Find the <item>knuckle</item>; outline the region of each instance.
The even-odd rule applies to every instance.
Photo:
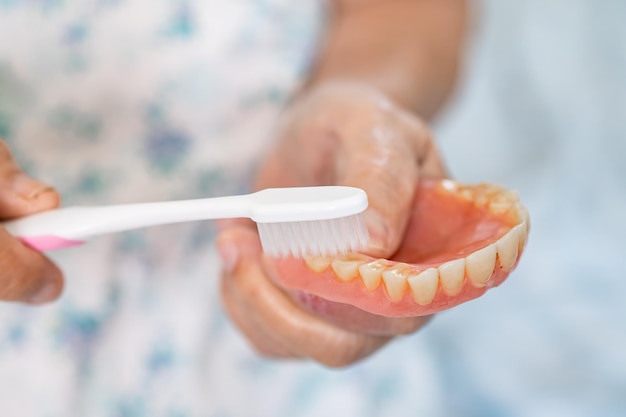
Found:
[[[395,207],[403,207],[408,204],[412,200],[417,174],[413,173],[400,171],[396,169],[388,169],[382,166],[375,166],[366,173],[364,173],[365,178],[370,178],[369,183],[373,184],[376,189],[372,193],[375,198],[378,197],[383,202],[389,202]]]

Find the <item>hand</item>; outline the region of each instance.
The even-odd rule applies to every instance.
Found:
[[[57,298],[63,289],[63,280],[61,272],[53,263],[41,254],[23,245],[0,226],[0,301],[18,301],[34,304],[40,304]],[[0,220],[5,220],[30,214],[57,207],[59,203],[59,196],[53,189],[38,181],[31,179],[22,172],[13,159],[6,145],[0,140]]]
[[[445,177],[445,170],[427,128],[422,121],[393,103],[382,93],[362,85],[335,82],[319,86],[301,95],[283,115],[278,128],[278,141],[259,169],[256,188],[337,184],[359,187],[367,192],[370,205],[365,215],[371,241],[366,254],[387,259],[396,251],[407,223],[416,183],[420,177]],[[221,223],[222,231],[218,240],[218,247],[224,263],[222,296],[226,309],[235,323],[259,352],[265,356],[288,358],[310,358],[329,366],[345,366],[368,356],[397,335],[414,332],[426,323],[429,318],[390,318],[372,315],[349,305],[334,303],[310,295],[289,291],[277,285],[271,264],[262,255],[259,239],[253,223],[238,220]]]

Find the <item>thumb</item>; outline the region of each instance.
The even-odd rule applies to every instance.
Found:
[[[389,141],[369,140],[355,141],[345,150],[340,184],[362,188],[368,194],[369,206],[365,213],[365,220],[370,236],[370,242],[366,254],[371,256],[389,259],[398,249],[403,239],[406,227],[412,215],[419,178],[436,178],[445,176],[445,168],[442,163],[435,145],[427,129],[416,121],[412,126],[408,136],[404,134],[392,135]]]
[[[411,215],[418,175],[416,165],[408,163],[404,164],[400,172],[396,169],[389,169],[385,166],[364,163],[357,165],[353,165],[347,170],[347,174],[339,183],[360,188],[367,192],[369,205],[364,215],[370,238],[368,249],[364,252],[372,257],[388,258],[396,252],[402,240],[406,226]]]
[[[50,186],[40,181],[31,178],[21,170],[12,157],[10,152],[4,143],[0,140],[0,217],[5,219],[22,216],[57,207],[60,201],[58,193]]]
[[[394,193],[379,187],[374,184],[367,184],[362,186],[368,195],[370,203],[369,207],[364,214],[364,219],[370,236],[369,243],[366,253],[370,256],[389,259],[397,250],[402,240],[406,226],[410,216],[413,197],[413,189],[394,200],[390,200],[388,196]]]

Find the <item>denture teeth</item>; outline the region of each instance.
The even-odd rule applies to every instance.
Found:
[[[494,214],[498,215],[507,213],[512,207],[512,205],[510,202],[502,201],[492,201],[491,203],[490,201],[489,211]]]
[[[516,209],[521,223],[524,224],[525,230],[526,230],[526,234],[528,234],[530,227],[530,218],[528,210],[520,203],[519,203],[515,205]]]
[[[465,259],[458,259],[456,260],[450,261],[440,265],[438,269],[443,291],[449,296],[453,296],[458,294],[462,288],[465,272]]]
[[[391,300],[396,302],[402,299],[406,290],[407,284],[407,278],[411,272],[409,264],[400,263],[392,268],[386,269],[382,274],[382,279],[385,285],[388,295]]]
[[[331,261],[331,268],[337,277],[342,281],[347,282],[353,280],[358,274],[358,268],[363,262],[365,258],[355,254],[349,254],[349,255],[338,257]]]
[[[492,198],[489,204],[489,209],[491,213],[496,214],[504,214],[508,212],[512,209],[514,205],[519,199],[518,194],[514,191],[507,191],[497,195]]]
[[[317,273],[321,273],[327,270],[331,262],[331,258],[327,257],[313,256],[309,256],[305,258],[306,265],[313,271]]]
[[[505,190],[507,191],[503,191],[503,195],[510,201],[513,203],[513,202],[517,202],[520,200],[519,193],[515,190]]]
[[[375,261],[360,265],[358,269],[362,280],[364,285],[367,289],[371,291],[377,288],[380,284],[382,277],[382,273],[388,265],[385,260],[380,259]]]
[[[517,231],[519,241],[518,246],[518,252],[521,252],[524,248],[525,247],[528,234],[526,227],[526,225],[522,223],[523,224],[519,224],[512,229]]]
[[[515,263],[518,255],[519,235],[519,229],[513,228],[496,242],[496,248],[500,266],[504,271],[509,271]]]
[[[478,207],[483,207],[487,206],[490,202],[488,198],[485,194],[481,193],[474,196],[474,204]]]
[[[474,199],[475,193],[470,189],[463,189],[459,191],[458,195],[462,198],[467,201],[471,201]]]
[[[413,297],[416,303],[422,305],[430,304],[434,298],[438,287],[439,273],[437,269],[433,268],[429,268],[419,273],[411,275],[406,279],[411,289]]]
[[[471,254],[466,257],[466,271],[469,279],[475,287],[484,287],[490,279],[494,269],[496,257],[496,249],[495,245],[491,244]]]
[[[526,229],[526,233],[527,235],[530,230],[530,213],[529,215],[527,208],[520,204],[520,211],[522,214],[522,218],[524,221],[524,225]]]

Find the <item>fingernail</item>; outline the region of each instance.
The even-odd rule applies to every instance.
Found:
[[[48,185],[41,182],[33,179],[29,177],[23,173],[18,173],[14,178],[12,182],[12,186],[15,193],[20,197],[26,200],[34,200],[42,194],[48,191],[52,191],[54,189]]]
[[[225,241],[218,242],[217,248],[222,262],[222,267],[223,271],[229,274],[233,272],[237,264],[239,257],[239,253],[238,249],[234,243]]]
[[[39,290],[29,297],[28,302],[32,304],[40,304],[54,300],[58,294],[59,289],[57,283],[53,281],[44,284]]]
[[[388,224],[378,212],[371,210],[365,212],[364,217],[369,233],[369,249],[376,251],[386,251],[386,247],[388,231]]]

